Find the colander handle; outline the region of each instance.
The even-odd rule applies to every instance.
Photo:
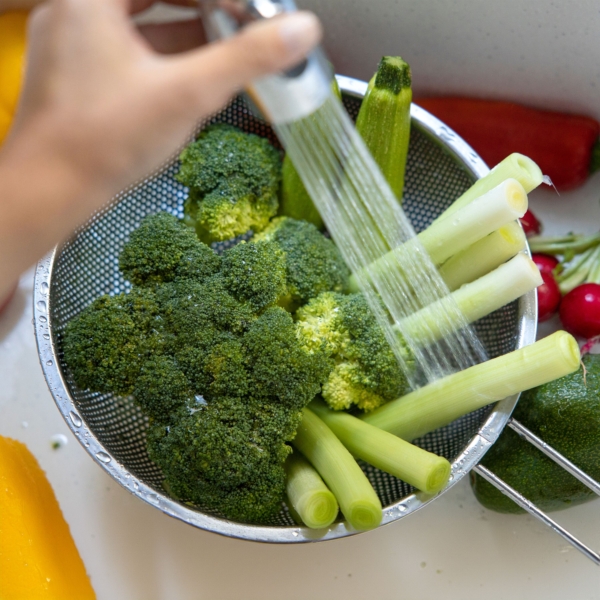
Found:
[[[523,509],[547,525],[600,567],[600,555],[581,542],[569,532],[557,523],[535,505],[487,468],[481,465],[476,465],[473,470],[507,496]],[[600,483],[596,481],[536,435],[520,423],[514,419],[510,419],[507,425],[563,468],[600,496]]]

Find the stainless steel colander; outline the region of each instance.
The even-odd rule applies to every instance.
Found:
[[[238,538],[270,542],[300,542],[338,538],[357,533],[343,522],[334,523],[326,532],[296,526],[284,507],[269,526],[255,526],[226,520],[199,507],[195,508],[173,500],[163,491],[161,470],[148,458],[145,446],[147,419],[131,398],[95,393],[77,387],[63,358],[60,338],[68,321],[100,295],[121,293],[131,287],[118,270],[118,257],[130,234],[147,214],[165,210],[181,217],[187,190],[172,177],[178,168],[175,157],[150,176],[119,194],[114,203],[96,214],[66,243],[38,265],[35,281],[34,322],[42,368],[57,405],[68,425],[93,459],[130,492],[168,514],[200,528]],[[418,232],[422,230],[477,179],[487,173],[487,167],[468,145],[435,118],[413,104],[410,149],[408,159],[404,209]],[[508,420],[517,399],[515,395],[493,406],[472,413],[416,441],[421,447],[447,458],[452,464],[452,477],[444,491],[464,477],[497,438]],[[534,342],[536,333],[536,308],[534,291],[476,323],[476,330],[491,358]],[[383,524],[398,520],[431,502],[436,497],[425,497],[403,482],[367,465],[362,465],[384,505]],[[255,117],[240,97],[210,121],[231,123],[246,131],[267,137],[277,146],[278,142],[269,126]],[[347,110],[355,118],[367,83],[344,77],[338,77]]]

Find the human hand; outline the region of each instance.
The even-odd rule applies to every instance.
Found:
[[[309,13],[298,13],[251,25],[234,38],[176,55],[158,55],[130,22],[128,0],[49,0],[31,15],[27,73],[15,124],[0,156],[9,178],[21,172],[20,195],[7,197],[0,210],[0,255],[12,254],[9,262],[18,263],[20,272],[84,221],[94,211],[120,190],[156,168],[181,145],[197,121],[218,109],[243,86],[262,75],[294,66],[318,42],[321,33],[317,19]]]

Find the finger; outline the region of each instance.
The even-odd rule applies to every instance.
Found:
[[[138,30],[156,52],[163,54],[169,54],[178,53],[194,49],[202,45],[206,42],[205,32],[200,19],[182,21],[160,24],[151,24],[139,26]]]
[[[131,14],[135,14],[143,11],[149,8],[160,0],[127,0],[129,4],[129,10]],[[173,5],[177,6],[190,7],[198,7],[198,0],[161,0],[162,2]]]
[[[268,74],[277,72],[293,66],[302,60],[311,49],[320,41],[322,33],[321,25],[316,16],[309,12],[298,12],[255,23],[246,27],[237,35],[227,40],[211,44],[204,48],[175,59],[169,71],[173,86],[177,89],[183,102],[195,103],[201,111],[212,112],[224,104],[232,95],[252,81]]]

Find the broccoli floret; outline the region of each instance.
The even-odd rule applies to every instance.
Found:
[[[278,197],[281,177],[281,159],[278,151],[264,138],[244,132],[230,125],[219,124],[208,127],[201,132],[196,141],[187,146],[180,156],[181,164],[179,172],[175,176],[177,180],[188,187],[190,192],[184,208],[187,223],[193,226],[201,240],[207,243],[231,239],[250,230],[257,232],[265,228],[277,211],[279,203]]]
[[[133,394],[137,402],[148,415],[154,419],[160,421],[166,420],[172,412],[184,404],[193,395],[189,381],[172,357],[159,354],[149,358],[142,364],[134,385]]]
[[[326,291],[296,312],[298,337],[307,351],[322,352],[335,364],[322,388],[322,396],[334,411],[356,407],[369,412],[384,403],[396,398],[408,391],[408,383],[387,340],[362,294],[343,295]]]
[[[132,235],[126,265],[138,264],[127,272],[137,272],[131,293],[100,298],[69,323],[63,339],[64,355],[78,385],[95,391],[130,394],[152,421],[147,438],[149,455],[164,470],[165,488],[181,499],[233,519],[254,523],[270,523],[281,508],[285,485],[284,464],[304,408],[319,391],[333,365],[316,349],[306,349],[298,339],[292,315],[276,303],[287,291],[284,255],[275,242],[245,243],[231,249],[194,276],[183,275],[178,261],[166,257],[161,266],[162,241],[170,236],[185,240],[181,227],[172,217],[146,219],[143,234]],[[141,260],[130,259],[137,252],[142,253],[145,245],[154,266],[140,269]],[[190,232],[197,254],[212,257],[212,252]],[[153,238],[160,250],[151,247]]]
[[[276,303],[278,299],[287,293],[286,282],[286,263],[284,254],[275,243],[265,242],[259,244],[242,242],[224,252],[222,271],[225,287],[237,298],[250,304],[255,311],[260,311],[266,307]]]
[[[124,276],[134,285],[141,285],[172,281],[179,278],[193,279],[199,281],[217,272],[220,266],[220,257],[206,245],[201,243],[190,229],[175,217],[165,212],[146,216],[137,229],[132,232],[119,257],[119,266]]]
[[[97,299],[74,319],[69,322],[62,336],[64,355],[77,385],[82,388],[100,392],[110,392],[123,395],[132,393],[137,378],[144,362],[153,355],[161,355],[166,344],[166,335],[163,330],[158,305],[154,294],[150,289],[134,288],[131,293],[114,296],[103,296]]]
[[[325,379],[329,370],[328,365],[321,354],[308,351],[299,344],[291,315],[280,307],[270,307],[251,326],[243,338],[243,343],[251,364],[253,386],[257,395],[276,397],[277,401],[298,410],[304,407],[320,391],[320,385]]]
[[[276,244],[285,255],[287,285],[289,298],[287,308],[292,312],[323,292],[330,291],[343,293],[347,291],[350,272],[335,244],[310,223],[286,217],[281,217],[273,220],[267,229],[252,239],[257,243],[263,243],[269,241]]]
[[[192,503],[200,507],[228,518],[249,523],[267,523],[280,511],[285,485],[284,462],[291,449],[285,442],[291,437],[300,420],[300,412],[292,413],[287,409],[251,399],[222,397],[210,403],[199,401],[189,403],[184,409],[179,411],[171,426],[155,425],[148,431],[148,448],[150,457],[160,466],[165,477],[165,485],[179,500]]]

